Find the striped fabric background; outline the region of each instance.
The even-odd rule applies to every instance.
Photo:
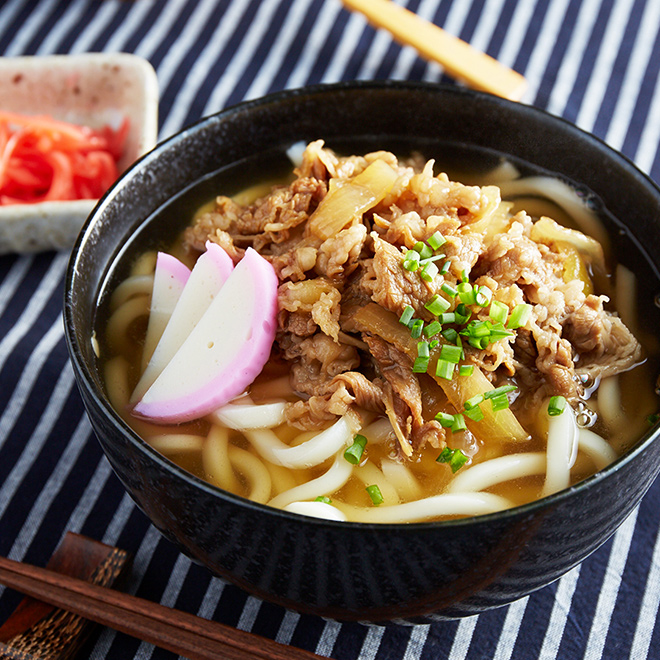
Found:
[[[61,316],[62,282],[68,254],[0,257],[0,555],[43,565],[68,529],[123,547],[136,555],[130,592],[341,660],[415,660],[419,659],[484,660],[660,659],[660,626],[656,626],[660,595],[660,481],[610,541],[555,584],[509,607],[461,621],[413,627],[345,625],[293,613],[258,601],[194,565],[160,537],[126,495],[104,459],[85,416],[67,359]],[[310,83],[377,78],[443,80],[440,68],[425,62],[341,7],[339,0],[0,0],[0,56],[122,50],[146,57],[157,70],[161,92],[160,135],[164,138],[200,117],[247,98]],[[568,118],[622,151],[660,182],[660,2],[656,0],[408,0],[406,6],[525,74],[531,86],[524,101]],[[84,648],[83,659],[172,659],[173,655],[105,629]],[[20,598],[16,593],[0,589],[0,621],[4,621]]]

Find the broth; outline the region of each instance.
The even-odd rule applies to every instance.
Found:
[[[486,411],[487,421],[507,419],[518,440],[479,432],[483,420],[469,418],[471,409],[486,410],[490,396],[470,408],[453,405],[445,383],[434,374],[411,370],[398,308],[393,325],[394,303],[389,308],[376,288],[369,289],[375,316],[365,315],[364,278],[358,282],[363,301],[353,321],[341,320],[339,344],[358,358],[340,374],[357,372],[378,386],[382,399],[370,408],[353,389],[354,401],[337,414],[328,413],[333,391],[320,394],[298,377],[306,340],[328,332],[317,319],[311,334],[295,328],[290,320],[310,322],[283,306],[283,290],[300,292],[299,283],[319,280],[308,273],[286,274],[293,266],[282,261],[279,239],[265,240],[263,252],[279,270],[280,298],[279,330],[273,357],[247,391],[249,398],[232,403],[255,408],[277,404],[288,412],[269,429],[235,430],[209,416],[167,425],[134,416],[130,399],[145,365],[142,355],[157,251],[164,250],[192,268],[201,246],[191,249],[191,229],[181,234],[180,217],[192,223],[213,209],[213,194],[234,196],[227,214],[248,206],[275,184],[283,187],[296,180],[286,154],[273,152],[213,175],[157,212],[119,255],[104,289],[97,326],[98,350],[111,403],[127,423],[150,444],[188,471],[235,494],[307,515],[366,522],[405,522],[476,515],[528,502],[580,481],[601,469],[636,442],[648,427],[647,417],[657,410],[653,379],[657,368],[657,345],[651,329],[658,311],[638,319],[631,300],[645,300],[647,292],[637,292],[637,283],[658,279],[631,239],[590,194],[558,184],[561,196],[543,197],[548,175],[494,155],[420,144],[424,155],[452,154],[430,173],[418,156],[416,174],[398,174],[397,184],[405,191],[393,201],[397,213],[377,204],[364,214],[369,223],[355,267],[361,278],[374,277],[377,261],[395,245],[402,264],[415,239],[403,236],[420,219],[430,242],[435,215],[418,202],[432,195],[410,183],[449,187],[458,200],[437,223],[455,252],[446,259],[454,268],[463,260],[461,240],[482,220],[483,231],[472,242],[490,241],[488,250],[504,249],[509,236],[511,255],[544,225],[515,214],[528,207],[537,218],[549,215],[574,232],[542,237],[535,243],[549,274],[563,271],[562,297],[574,300],[571,319],[553,337],[558,353],[566,350],[564,332],[583,348],[570,352],[571,366],[552,355],[553,364],[544,372],[541,342],[546,320],[536,308],[547,298],[547,316],[557,299],[535,288],[532,275],[520,268],[519,284],[504,287],[497,270],[503,263],[480,253],[470,273],[446,280],[451,290],[462,282],[476,291],[480,285],[506,306],[508,323],[517,307],[533,307],[532,324],[512,329],[511,355],[500,359],[493,346],[511,336],[505,335],[484,346],[475,336],[464,335],[460,362],[486,374],[487,390],[512,385],[503,411]],[[610,297],[645,350],[622,354],[615,369],[606,352],[596,355],[608,337],[586,338],[582,322],[591,320],[628,340],[626,327],[595,300],[602,293]],[[340,448],[309,465],[288,466],[267,460],[274,447],[301,448],[323,432],[330,437],[345,422]],[[308,178],[328,158],[343,186],[376,160],[392,164],[393,156],[333,160],[328,151],[308,147]],[[552,443],[569,431],[578,451],[553,479]],[[419,400],[410,404],[391,375],[405,363],[409,382],[418,383]],[[603,243],[607,264],[617,264],[618,272],[584,256],[598,243],[583,237],[584,223]],[[355,436],[365,436],[367,445],[354,467],[343,455]],[[496,325],[495,308],[489,304],[466,303],[476,317]],[[559,415],[547,415],[549,397],[568,392],[569,405]],[[511,209],[496,201],[485,211],[481,208],[495,198],[491,183],[512,191]],[[446,445],[465,465],[437,463]],[[365,153],[370,145],[333,145],[338,153]],[[353,280],[340,271],[342,307]],[[582,287],[571,288],[575,280],[596,288],[588,306]],[[415,312],[427,329],[440,313],[430,317],[421,306]],[[233,234],[239,250],[254,240]],[[444,414],[453,417],[454,428],[435,421]],[[587,355],[594,356],[592,370],[580,370]],[[490,259],[496,270],[480,272],[480,264]],[[448,325],[467,333],[468,319],[462,324],[449,321]],[[390,357],[379,357],[383,342],[390,347]],[[409,405],[404,416],[398,416],[393,406]],[[480,188],[452,187],[457,179]],[[406,153],[401,145],[387,144],[396,153]],[[447,298],[455,312],[459,297]],[[572,384],[561,383],[566,373],[572,374]],[[290,234],[308,236],[292,225]],[[396,222],[408,212],[411,223]],[[635,263],[636,277],[624,264]],[[315,413],[315,405],[326,405],[322,414]],[[541,388],[530,384],[535,378],[543,380]],[[532,360],[525,363],[527,352],[536,350]],[[404,419],[413,428],[406,436]],[[547,222],[550,233],[561,231]],[[167,230],[153,232],[154,224]]]

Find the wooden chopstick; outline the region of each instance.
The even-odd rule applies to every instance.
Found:
[[[0,583],[32,597],[173,652],[193,660],[246,660],[250,659],[273,660],[321,660],[321,656],[296,647],[287,646],[266,638],[117,591],[99,586],[46,569],[0,557]]]
[[[438,62],[449,75],[479,90],[486,91],[502,97],[517,101],[521,99],[527,87],[526,80],[522,75],[507,67],[488,55],[477,50],[465,42],[390,0],[342,0],[345,6],[362,14],[375,26],[388,30],[399,43],[412,46],[425,58]]]

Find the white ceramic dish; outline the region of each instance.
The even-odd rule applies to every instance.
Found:
[[[122,172],[139,157],[154,147],[157,139],[158,121],[158,85],[155,71],[147,61],[137,56],[124,53],[111,54],[88,53],[86,54],[0,58],[0,109],[25,114],[44,114],[62,120],[98,128],[105,124],[116,126],[127,116],[130,124],[125,150],[118,167]],[[65,249],[71,247],[84,221],[96,204],[97,199],[0,206],[0,254]]]

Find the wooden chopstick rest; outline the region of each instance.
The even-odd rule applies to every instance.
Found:
[[[74,657],[86,640],[96,624],[80,616],[30,597],[24,597],[7,621],[0,628],[0,658],[10,658],[14,660],[67,660]],[[95,584],[108,587],[114,584],[131,563],[127,552],[68,531],[47,565],[50,570]]]

